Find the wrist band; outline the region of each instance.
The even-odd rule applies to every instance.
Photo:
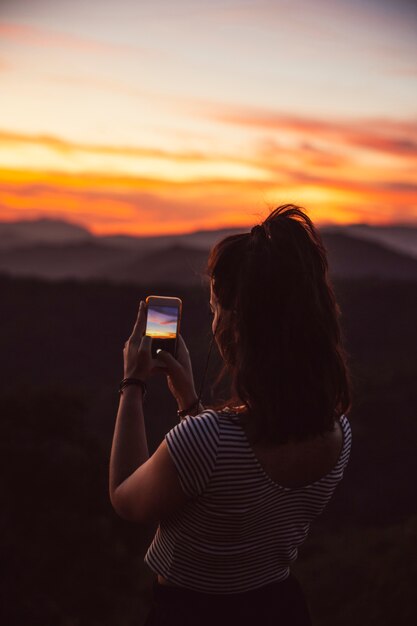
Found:
[[[139,386],[142,390],[143,396],[144,398],[147,392],[147,387],[144,381],[141,380],[136,378],[125,378],[120,382],[119,387],[119,392],[120,396],[123,392],[123,390],[126,386],[134,384],[133,385]]]
[[[178,410],[177,411],[177,416],[181,419],[193,412],[194,410],[198,409],[199,403],[199,399],[197,399],[191,406],[186,409]]]

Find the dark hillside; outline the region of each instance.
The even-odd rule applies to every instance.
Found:
[[[386,247],[380,242],[361,239],[345,233],[323,233],[323,241],[328,252],[329,266],[333,275],[338,278],[354,278],[377,277],[386,279],[407,280],[417,280],[417,259]]]
[[[89,279],[94,278],[106,271],[107,268],[123,262],[127,262],[133,255],[131,251],[99,244],[94,241],[59,244],[33,244],[0,251],[0,271],[15,276],[30,276],[56,280],[68,278]]]
[[[197,286],[202,284],[202,274],[207,261],[208,255],[207,251],[180,245],[173,245],[162,250],[157,250],[143,255],[139,254],[132,260],[106,272],[105,277],[115,282],[142,284],[144,282],[158,284],[162,282],[177,286]]]

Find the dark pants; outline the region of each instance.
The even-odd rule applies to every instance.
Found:
[[[152,608],[144,626],[254,626],[311,626],[311,620],[305,598],[299,582],[294,576],[290,575],[286,580],[269,584],[260,588],[246,592],[227,595],[223,594],[209,594],[186,589],[161,585],[155,580],[153,587],[153,597]]]

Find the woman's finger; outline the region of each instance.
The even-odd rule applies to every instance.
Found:
[[[152,345],[152,338],[151,336],[143,335],[140,341],[140,343],[138,351],[143,354],[143,353],[147,353],[152,359],[151,355]]]
[[[164,366],[169,373],[174,373],[181,369],[181,365],[170,353],[166,351],[158,350],[157,353],[158,357],[158,361]]]
[[[140,304],[138,314],[133,331],[131,337],[135,339],[139,339],[144,335],[146,326],[146,309],[144,301],[141,301]]]
[[[183,367],[187,367],[189,365],[190,359],[189,352],[184,340],[181,334],[178,336],[177,355],[177,360]]]
[[[163,373],[167,373],[167,371],[165,365],[161,363],[161,362],[155,359],[152,359],[151,366],[151,374],[163,372]]]

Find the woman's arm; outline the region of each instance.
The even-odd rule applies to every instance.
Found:
[[[109,486],[111,503],[115,504],[115,493],[118,486],[149,458],[149,454],[143,414],[143,392],[141,388],[135,385],[129,385],[123,389],[120,399],[113,438],[110,461]]]
[[[110,460],[109,477],[109,492],[112,505],[119,514],[126,519],[145,522],[168,513],[184,503],[186,497],[180,486],[175,468],[164,441],[150,459],[148,448],[144,421],[142,388],[135,385],[127,385],[123,390],[120,399],[113,438]],[[152,338],[144,335],[146,324],[145,304],[141,302],[137,320],[131,336],[124,345],[124,378],[137,378],[145,382],[156,370],[165,370],[171,390],[175,393],[179,408],[187,408],[197,397],[195,391],[188,351],[181,336],[178,358],[178,362],[171,356],[174,365],[173,369],[168,355],[157,361],[152,358],[151,350]]]
[[[135,385],[127,385],[121,393],[112,444],[109,473],[109,488],[110,498],[113,505],[116,491],[119,486],[139,467],[149,458],[142,403],[143,403],[143,389]],[[145,336],[146,318],[145,302],[141,301],[136,321],[131,335],[123,347],[124,371],[124,378],[135,378],[146,381],[154,370],[156,364],[151,355],[151,337]]]
[[[113,508],[124,520],[146,524],[155,523],[182,507],[188,499],[181,486],[176,468],[164,440],[149,459],[142,407],[142,390],[133,385],[125,388],[121,397],[113,440],[110,463],[110,497]]]

